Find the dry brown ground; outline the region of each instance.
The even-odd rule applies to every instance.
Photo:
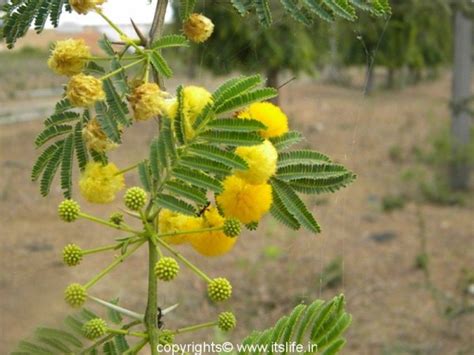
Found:
[[[296,127],[305,131],[308,143],[314,148],[328,154],[357,172],[359,178],[352,186],[324,200],[314,198],[313,211],[324,228],[321,236],[289,232],[268,219],[259,231],[242,235],[233,253],[223,258],[207,259],[195,255],[188,250],[183,251],[212,275],[225,275],[233,282],[235,292],[230,306],[238,315],[240,327],[232,336],[233,340],[240,339],[252,329],[267,327],[302,300],[309,301],[318,297],[327,299],[341,292],[346,294],[348,308],[354,319],[344,354],[441,354],[474,353],[474,316],[470,314],[450,321],[440,315],[430,294],[424,285],[423,274],[413,266],[420,247],[416,207],[413,203],[390,214],[382,213],[376,202],[386,194],[397,192],[401,188],[400,172],[404,165],[389,161],[388,149],[397,144],[408,154],[413,145],[422,143],[431,130],[431,120],[445,120],[448,116],[449,77],[437,82],[424,84],[396,93],[391,92],[364,99],[360,91],[313,83],[307,80],[293,82],[282,90],[282,105]],[[73,281],[84,282],[110,261],[106,256],[89,256],[81,266],[71,269],[62,265],[59,253],[64,244],[73,241],[87,248],[109,243],[117,234],[83,221],[69,225],[60,222],[56,216],[56,205],[62,199],[56,187],[47,199],[40,197],[36,185],[29,181],[30,165],[36,154],[32,142],[41,125],[40,121],[3,126],[0,132],[0,203],[1,239],[0,266],[1,354],[9,352],[20,338],[28,334],[39,324],[56,324],[69,310],[62,300],[64,286]],[[474,223],[472,207],[445,207],[423,204],[421,208],[426,224],[433,282],[448,294],[459,298],[457,285],[460,269],[474,267]],[[164,306],[179,302],[181,307],[165,321],[171,326],[206,321],[219,311],[205,299],[205,285],[185,270],[175,283],[160,287],[160,304]],[[110,276],[94,287],[92,293],[107,298],[119,296],[125,306],[138,310],[143,309],[146,295],[146,250],[141,250]],[[136,161],[154,134],[145,122],[127,133],[125,147],[112,159],[124,167]],[[343,283],[335,289],[321,289],[318,275],[327,264],[337,256],[344,257]],[[84,210],[106,217],[118,204],[101,209],[81,201]],[[380,232],[394,232],[396,237],[381,244],[369,237]],[[265,252],[269,245],[278,247],[283,253],[278,257],[268,257]],[[204,339],[214,336],[203,332],[195,335]],[[127,184],[137,182],[132,177]]]

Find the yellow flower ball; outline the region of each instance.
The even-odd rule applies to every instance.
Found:
[[[105,97],[105,93],[102,87],[102,81],[92,76],[80,73],[76,75],[72,76],[68,84],[67,89],[66,95],[69,100],[73,106],[80,107],[87,107],[93,105],[97,101],[103,100]]]
[[[259,133],[264,138],[269,138],[276,137],[288,132],[288,118],[279,107],[272,104],[268,102],[252,103],[247,109],[238,113],[238,118],[249,118],[257,120],[263,123],[267,128]]]
[[[236,242],[237,237],[227,237],[222,230],[219,231],[211,231],[190,235],[190,241],[192,246],[196,251],[205,256],[217,256],[225,254],[231,250]],[[216,207],[212,207],[205,211],[202,219],[203,221],[201,229],[202,228],[224,227],[225,218],[220,215]]]
[[[110,163],[104,166],[100,163],[94,162],[89,162],[86,166],[85,170],[81,176],[79,183],[80,191],[81,195],[88,201],[94,203],[103,204],[108,203],[114,200],[117,192],[125,186],[123,174],[117,174],[119,170],[114,163]]]
[[[82,14],[86,14],[90,11],[95,9],[99,6],[106,2],[108,0],[69,0],[70,5],[77,13]]]
[[[183,88],[183,114],[185,122],[185,134],[188,139],[192,139],[194,135],[194,131],[192,126],[198,116],[204,108],[208,103],[212,103],[212,94],[205,89],[201,87],[195,86],[188,86]],[[173,119],[177,116],[178,104],[177,99],[169,104],[167,111],[170,118]]]
[[[48,65],[56,74],[71,76],[80,73],[83,69],[88,60],[87,58],[91,56],[90,50],[83,39],[66,39],[68,40],[57,41],[51,54],[48,60]]]
[[[166,107],[164,99],[167,95],[165,92],[161,91],[158,85],[154,83],[146,83],[136,87],[133,91],[132,95],[130,95],[129,100],[134,113],[134,118],[137,120],[146,120],[163,114]]]
[[[193,13],[189,17],[183,24],[183,31],[187,38],[192,41],[197,43],[201,43],[206,41],[212,34],[214,29],[214,25],[210,19],[201,14]]]
[[[257,185],[266,183],[271,176],[275,174],[277,166],[278,153],[270,141],[266,140],[261,145],[251,146],[246,146],[238,147],[235,152],[238,155],[246,161],[249,167],[247,170],[237,171],[235,175],[251,184]]]
[[[159,233],[167,233],[183,231],[189,230],[200,229],[202,224],[202,219],[198,217],[189,216],[176,212],[166,209],[162,209],[158,216],[158,221]],[[177,245],[187,243],[189,240],[189,235],[182,234],[174,236],[163,237],[163,240],[168,243]]]
[[[262,217],[270,209],[272,202],[272,189],[269,184],[253,185],[238,177],[233,175],[226,178],[223,183],[224,190],[221,194],[217,196],[216,200],[226,217],[233,217],[239,219],[242,223],[247,224],[253,222],[258,222]]]
[[[117,147],[118,145],[107,137],[96,118],[93,118],[86,124],[82,131],[82,135],[85,143],[88,149],[101,153],[108,151]]]

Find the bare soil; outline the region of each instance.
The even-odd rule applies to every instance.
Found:
[[[462,207],[448,207],[410,201],[403,209],[387,213],[381,212],[380,201],[385,195],[397,193],[403,188],[400,172],[413,164],[411,153],[414,146],[423,146],[432,132],[432,122],[448,121],[449,76],[440,80],[426,83],[398,92],[386,92],[364,99],[361,90],[319,84],[306,79],[293,82],[282,89],[282,107],[288,114],[294,128],[304,131],[309,146],[328,154],[357,173],[359,178],[352,186],[336,194],[312,198],[309,202],[324,231],[319,235],[289,232],[268,217],[259,230],[242,234],[233,253],[221,258],[204,258],[183,247],[182,251],[211,275],[228,277],[234,285],[234,298],[225,306],[215,306],[205,299],[205,284],[185,269],[174,283],[160,286],[160,305],[165,307],[178,302],[180,308],[165,318],[165,325],[172,327],[207,321],[226,307],[235,310],[240,326],[229,338],[237,342],[253,329],[265,329],[300,302],[321,298],[328,299],[340,293],[345,294],[353,320],[344,354],[474,354],[474,313],[469,313],[450,319],[445,314],[446,304],[436,302],[426,284],[423,272],[415,267],[415,258],[420,252],[420,217],[425,225],[432,283],[449,296],[471,305],[474,297],[465,295],[458,285],[462,269],[474,270],[474,223],[472,203]],[[64,245],[73,241],[85,249],[110,243],[118,234],[103,227],[82,221],[69,225],[57,220],[56,207],[62,196],[57,186],[48,198],[42,198],[35,183],[30,182],[30,169],[37,152],[32,143],[42,124],[41,120],[28,122],[2,125],[0,133],[0,214],[2,247],[0,251],[0,326],[1,332],[0,353],[5,354],[13,350],[18,340],[30,334],[37,325],[57,325],[70,310],[63,301],[63,289],[71,282],[84,282],[110,262],[113,253],[87,257],[80,266],[70,269],[61,263],[60,251]],[[144,309],[146,298],[146,250],[141,250],[93,288],[91,293],[109,299],[119,296],[124,306],[139,311]],[[123,168],[132,164],[146,153],[146,147],[154,134],[152,121],[134,126],[126,135],[124,145],[111,159]],[[322,287],[320,275],[325,266],[339,256],[343,258],[343,281],[334,288]],[[103,207],[93,206],[81,200],[82,209],[105,218],[119,206],[119,202]],[[400,163],[389,159],[389,149],[399,145],[405,157]],[[193,340],[216,338],[212,332],[195,333]],[[127,175],[127,185],[137,184],[136,178]]]

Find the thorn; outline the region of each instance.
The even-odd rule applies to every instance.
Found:
[[[141,44],[142,45],[146,47],[147,43],[148,42],[146,37],[141,31],[138,27],[133,20],[133,19],[130,18],[130,20],[135,31],[139,38],[140,38]]]
[[[278,87],[277,90],[278,90],[290,83],[296,79],[296,77],[293,77],[291,78]]]
[[[164,315],[171,312],[172,311],[176,309],[179,305],[179,303],[175,304],[165,309],[164,308],[161,312],[163,316]]]

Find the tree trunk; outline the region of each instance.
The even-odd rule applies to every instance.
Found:
[[[371,95],[374,88],[374,80],[375,82],[374,73],[374,66],[372,65],[368,66],[367,65],[366,74],[366,78],[365,82],[364,95],[366,96]]]
[[[469,165],[464,156],[463,152],[465,152],[470,139],[470,114],[465,108],[465,102],[470,96],[470,91],[472,76],[472,60],[471,56],[472,40],[472,23],[470,19],[466,18],[460,10],[456,10],[454,21],[454,47],[453,70],[452,95],[452,115],[451,132],[453,145],[452,146],[452,160],[450,172],[450,184],[453,189],[460,190],[467,189],[469,182]]]
[[[387,70],[386,83],[386,87],[389,89],[394,89],[395,85],[395,69],[393,68],[388,68]]]
[[[278,90],[279,86],[278,77],[279,72],[278,69],[268,69],[266,74],[267,76],[267,86],[270,87],[274,88]],[[278,96],[268,101],[270,101],[276,105],[280,104],[279,103],[279,96]]]

